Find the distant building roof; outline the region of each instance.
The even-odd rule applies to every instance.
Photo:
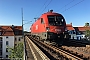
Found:
[[[22,26],[12,26],[14,27],[10,26],[0,26],[0,36],[11,36],[18,35],[22,35]]]
[[[22,30],[22,26],[14,26],[14,29],[17,30]]]
[[[3,36],[14,36],[14,33],[10,26],[0,26],[0,35]]]
[[[83,31],[90,30],[90,26],[88,27],[84,27],[86,26],[82,27],[75,27],[74,26],[75,30],[79,31]]]
[[[6,31],[13,31],[10,26],[0,26],[0,30],[3,31],[1,30]]]
[[[22,26],[15,26],[12,28],[14,32],[14,35],[22,35]]]
[[[72,23],[68,24],[66,24],[67,30],[75,30],[72,25]]]

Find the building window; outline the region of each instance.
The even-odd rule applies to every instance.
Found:
[[[6,48],[6,52],[8,52],[8,48]]]
[[[2,58],[2,51],[0,51],[0,58]]]
[[[6,41],[6,45],[9,45],[9,43],[10,42]]]
[[[8,36],[5,37],[8,38]]]
[[[0,51],[0,56],[2,56],[2,51]]]
[[[15,35],[18,35],[19,32],[17,31],[15,31]]]
[[[2,43],[0,43],[0,50],[2,47]]]
[[[17,44],[14,45],[17,46]]]
[[[8,58],[8,55],[6,55],[6,58]]]
[[[2,37],[0,37],[0,41],[2,41]]]
[[[1,36],[1,31],[0,34]]]
[[[20,37],[19,40],[20,42]]]
[[[17,38],[15,38],[15,41],[17,41]]]
[[[42,17],[41,20],[41,24],[44,24],[44,21]]]

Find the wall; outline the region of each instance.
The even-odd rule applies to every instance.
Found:
[[[16,39],[14,43],[17,44],[18,42],[23,42],[22,36],[15,36]],[[20,38],[20,41],[19,40]]]
[[[6,47],[6,42],[7,40],[9,44],[8,45],[10,47],[14,47],[14,36],[3,36],[3,44],[2,57],[5,58],[6,58],[6,55],[10,54],[7,52],[6,51],[7,46]],[[6,38],[7,37],[9,38]]]

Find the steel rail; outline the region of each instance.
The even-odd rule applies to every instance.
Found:
[[[29,43],[30,41],[29,45],[31,43],[36,50],[40,56],[41,56],[42,60],[51,60],[38,48],[26,35],[25,39],[26,38]],[[36,55],[34,53],[35,60],[37,60],[36,57]]]
[[[36,40],[34,39],[33,41],[37,43],[38,43],[38,45],[42,47],[44,49],[48,52],[48,51],[47,49],[45,49],[46,47],[47,48],[57,53],[64,56],[65,57],[69,59],[76,60],[82,60],[84,59],[80,58],[79,57],[72,54],[61,49],[57,48],[57,47],[46,44],[38,40]],[[52,56],[52,54],[50,52],[49,50],[49,52]],[[45,48],[43,47],[45,46]],[[38,42],[36,42],[36,41],[37,41]],[[54,56],[55,58],[55,55]]]

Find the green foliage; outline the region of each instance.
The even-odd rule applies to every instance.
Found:
[[[9,58],[23,58],[23,53],[24,55],[23,51],[24,47],[23,48],[23,43],[19,43],[13,48],[9,48],[9,52],[10,52]]]
[[[87,37],[90,36],[90,30],[86,30],[86,35]]]
[[[86,28],[88,25],[89,27],[89,23],[85,23]]]

